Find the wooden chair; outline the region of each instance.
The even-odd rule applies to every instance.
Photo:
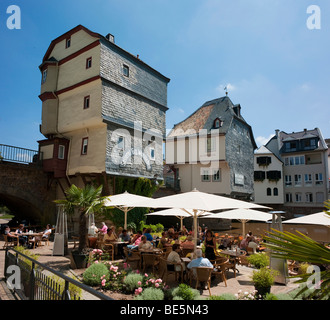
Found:
[[[184,257],[186,257],[188,253],[190,253],[194,252],[194,251],[193,247],[192,249],[187,248],[183,248],[181,252],[181,256]]]
[[[111,260],[114,260],[114,255],[115,249],[113,244],[106,242],[103,245],[103,249],[106,253],[110,254],[111,258]]]
[[[3,249],[4,249],[8,247],[12,247],[20,245],[19,244],[19,238],[17,237],[9,237],[13,240],[9,241],[8,238],[10,238],[6,235],[3,235],[4,241]]]
[[[247,254],[250,255],[254,254],[255,253],[253,249],[254,248],[247,247]]]
[[[36,245],[39,246],[37,245],[41,245],[41,236],[42,235],[38,236],[37,235],[33,237],[28,240],[28,244],[33,244],[33,249],[35,249]]]
[[[155,267],[157,267],[159,263],[158,258],[156,254],[151,254],[145,253],[141,255],[141,257],[143,261],[143,272],[145,272],[148,267],[152,267],[152,273],[155,274]]]
[[[137,264],[137,269],[140,269],[141,267],[141,256],[140,252],[132,250],[130,250],[126,247],[123,248],[123,249],[125,256],[126,261],[127,263],[136,262]]]
[[[172,247],[168,246],[169,247],[165,247],[162,249],[164,254],[164,257],[166,260],[169,254],[172,250]]]
[[[160,265],[164,265],[163,275],[162,278],[166,284],[166,282],[168,277],[168,275],[174,274],[175,276],[175,281],[179,280],[177,278],[178,273],[181,277],[181,284],[183,281],[183,267],[181,263],[168,263],[167,260],[162,257],[159,258],[160,262]],[[176,271],[176,266],[179,266],[180,270]]]
[[[50,233],[46,239],[46,237],[42,237],[41,240],[42,241],[44,242],[44,245],[46,245],[46,243],[48,247],[49,245],[50,240],[49,242]]]
[[[213,269],[214,268],[206,267],[195,267],[191,269],[195,269],[196,273],[196,286],[195,288],[197,289],[200,282],[206,282],[208,286],[209,294],[211,297],[211,292],[210,288],[211,284],[211,277]]]
[[[247,254],[239,256],[238,260],[238,264],[242,265],[243,266],[250,266],[250,264],[248,260],[248,257],[245,255]]]
[[[221,257],[223,258],[217,258],[213,264],[215,269],[217,269],[215,272],[213,269],[212,274],[216,276],[219,275],[221,275],[223,281],[224,281],[226,288],[227,286],[226,277],[225,273],[227,269],[227,264],[229,261],[229,259],[225,257]]]

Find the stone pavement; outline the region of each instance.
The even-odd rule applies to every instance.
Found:
[[[244,266],[239,266],[236,268],[240,271],[236,273],[236,278],[231,270],[227,272],[227,288],[221,278],[221,276],[217,276],[211,283],[211,295],[219,295],[225,293],[237,294],[240,290],[244,292],[250,292],[254,290],[254,287],[251,281],[251,275],[255,269]],[[78,269],[72,270],[70,266],[71,262],[69,256],[52,256],[53,241],[49,246],[45,245],[34,249],[30,249],[32,253],[40,255],[38,261],[56,270],[71,276],[75,276],[79,277],[84,271]],[[276,284],[272,286],[271,291],[273,293],[286,293],[296,288],[298,285],[293,283],[291,278],[287,285]],[[3,241],[0,241],[0,279],[4,278],[4,266],[5,250],[2,249],[3,245]],[[4,288],[0,286],[0,299],[11,298],[11,297],[6,296],[6,292]],[[170,287],[176,285],[173,281],[174,276],[170,276],[168,283]],[[208,290],[200,291],[201,295],[207,297],[209,294]],[[94,297],[90,295],[84,295],[82,299],[94,299]],[[69,250],[73,248],[73,243],[69,242]]]

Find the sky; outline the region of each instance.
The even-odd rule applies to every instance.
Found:
[[[0,0],[1,81],[0,92],[0,143],[37,150],[39,140],[46,139],[39,131],[42,104],[38,96],[40,92],[41,74],[38,68],[52,40],[80,24],[95,32],[105,35],[109,33],[113,34],[117,45],[135,55],[139,54],[140,59],[170,79],[168,86],[168,110],[166,114],[166,129],[172,129],[173,125],[185,119],[206,102],[225,95],[224,86],[228,88],[228,95],[234,104],[240,103],[242,115],[251,126],[258,147],[267,142],[277,129],[287,132],[302,131],[308,129],[320,128],[324,138],[330,138],[330,1],[325,0],[106,0]],[[10,4],[20,8],[20,29],[10,29],[7,22],[18,23],[11,20],[12,12],[6,13]],[[319,10],[307,12],[310,5],[317,5]]]

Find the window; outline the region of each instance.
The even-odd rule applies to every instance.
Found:
[[[285,148],[286,152],[292,151],[296,151],[297,149],[297,142],[295,141],[293,142],[286,142],[285,144]]]
[[[263,171],[254,171],[254,181],[263,181],[265,178],[265,172]]]
[[[88,144],[88,138],[83,138],[82,141],[81,155],[85,155],[87,154]]]
[[[45,82],[47,78],[47,71],[48,71],[46,68],[44,71],[43,69],[42,76],[42,83],[46,83]]]
[[[322,192],[317,192],[316,195],[316,202],[321,203],[325,202],[324,201],[324,193]]]
[[[271,157],[263,156],[265,157],[257,157],[257,164],[259,164],[259,166],[268,166],[271,162]]]
[[[122,151],[125,147],[125,140],[123,136],[118,136],[117,141],[117,148],[122,149]]]
[[[151,148],[150,149],[150,160],[155,160],[155,148],[153,147]]]
[[[302,194],[300,193],[296,193],[295,196],[295,202],[301,202],[302,200]]]
[[[322,173],[316,173],[315,176],[315,184],[318,185],[323,185],[323,177]]]
[[[205,182],[209,182],[210,180],[209,170],[207,169],[202,169],[202,181]]]
[[[71,45],[71,38],[67,38],[66,41],[66,48],[69,48]]]
[[[278,196],[278,188],[275,187],[273,190],[273,194],[274,196]]]
[[[306,193],[306,202],[310,202],[309,203],[313,202],[313,194],[311,193]]]
[[[285,178],[285,186],[292,186],[292,180],[290,175],[286,175]]]
[[[65,146],[63,145],[59,145],[58,154],[58,159],[64,159],[65,155]]]
[[[86,59],[86,69],[93,67],[92,66],[92,57],[90,57]]]
[[[297,175],[294,175],[295,186],[301,186],[302,184],[302,178],[300,174],[295,174]]]
[[[223,121],[218,118],[216,118],[214,122],[214,128],[218,128],[222,127]]]
[[[292,194],[290,193],[286,193],[285,197],[286,195],[286,202],[292,202]]]
[[[220,169],[213,169],[213,173],[212,178],[213,176],[213,181],[220,181],[221,178],[220,173]]]
[[[216,140],[217,139],[208,137],[207,139],[207,143],[206,148],[207,148],[206,152],[208,152],[208,153],[216,151],[216,146],[215,144]]]
[[[312,184],[312,175],[310,174],[305,174],[305,186],[313,185]]]
[[[271,196],[271,188],[267,188],[267,196]]]
[[[273,170],[269,171],[267,173],[267,179],[275,181],[277,181],[281,179],[281,171]]]
[[[83,107],[84,109],[88,109],[90,105],[90,96],[86,96],[85,98],[84,96],[84,103]]]
[[[129,77],[129,67],[127,65],[123,65],[123,72],[124,76]]]

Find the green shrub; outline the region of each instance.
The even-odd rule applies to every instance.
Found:
[[[275,294],[271,293],[267,293],[264,299],[265,300],[279,300],[277,296]]]
[[[135,289],[139,287],[141,287],[142,286],[137,283],[139,282],[143,283],[143,276],[140,274],[134,273],[130,273],[125,277],[124,282],[124,284],[128,292],[134,292]]]
[[[183,300],[195,300],[199,299],[200,295],[198,290],[192,288],[185,284],[180,284],[177,288],[173,289],[172,293],[173,297],[173,299],[178,296],[179,297],[183,298]]]
[[[307,272],[308,267],[312,264],[310,264],[306,262],[303,262],[299,265],[298,274],[306,274]]]
[[[253,271],[252,280],[256,288],[266,288],[271,286],[274,284],[275,276],[279,273],[275,270],[269,269],[265,267],[264,267],[257,271]]]
[[[69,283],[69,292],[71,300],[78,300],[82,298],[82,289],[79,287],[78,287],[71,283]],[[59,285],[60,291],[60,295],[61,293],[62,297],[65,289],[65,280],[55,275],[51,276],[53,277],[50,277],[53,281]],[[46,293],[46,299],[44,300],[52,300],[53,294],[52,292],[48,291]]]
[[[104,264],[100,263],[93,263],[83,274],[83,282],[88,285],[92,286],[96,286],[101,285],[102,278],[105,274],[106,277],[109,276],[109,271],[107,267]]]
[[[164,300],[164,294],[162,290],[160,289],[150,287],[145,289],[144,289],[141,294],[137,295],[135,298],[135,300]]]
[[[223,293],[225,294],[217,295],[213,295],[208,297],[207,300],[237,300],[237,297],[236,299],[235,295],[228,293]]]
[[[257,253],[249,256],[247,258],[250,264],[255,266],[258,269],[269,266],[270,262],[269,256],[265,253]]]

